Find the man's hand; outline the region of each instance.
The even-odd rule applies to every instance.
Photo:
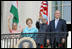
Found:
[[[40,14],[39,19],[42,19],[42,15],[41,16]]]
[[[62,38],[62,41],[60,42],[65,43],[65,38]]]
[[[48,40],[47,38],[47,44],[51,43],[50,42],[49,38]]]

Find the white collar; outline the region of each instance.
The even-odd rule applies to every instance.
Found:
[[[58,19],[54,18],[56,19],[54,20],[59,20],[59,17]]]

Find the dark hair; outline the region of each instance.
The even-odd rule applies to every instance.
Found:
[[[32,24],[33,22],[31,18],[28,18],[26,21],[26,25],[29,20],[30,20]]]

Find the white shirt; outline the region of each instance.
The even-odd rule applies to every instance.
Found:
[[[55,19],[55,27],[56,29],[59,19]]]

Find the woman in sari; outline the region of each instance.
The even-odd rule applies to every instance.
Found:
[[[20,27],[20,30],[17,30],[18,25],[17,24],[16,22],[12,23],[12,29],[10,26],[10,20],[12,16],[9,16],[8,19],[8,26],[10,34],[21,33],[22,31],[22,27],[20,25],[19,29]],[[13,43],[13,40],[12,38],[11,40],[11,48],[13,48],[13,44],[15,42],[17,41],[15,39]],[[12,35],[9,37],[13,38],[17,37],[21,37],[18,35]],[[15,45],[16,44],[14,44],[14,45]]]

